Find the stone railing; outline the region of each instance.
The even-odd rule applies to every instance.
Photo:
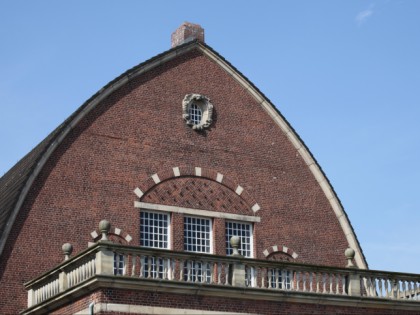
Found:
[[[146,248],[114,244],[107,239],[107,231],[103,229],[102,240],[75,257],[69,258],[71,251],[70,244],[62,245],[66,260],[57,267],[40,277],[25,284],[28,294],[28,307],[35,306],[69,290],[74,290],[99,276],[111,277],[115,279],[134,279],[174,283],[184,283],[225,287],[235,287],[263,292],[282,292],[336,296],[353,296],[387,300],[408,300],[420,302],[420,275],[356,269],[351,262],[355,252],[349,249],[345,253],[348,260],[347,268],[340,268],[244,258],[238,252],[239,240],[236,236],[232,238],[231,243],[234,251],[232,256],[221,256]]]

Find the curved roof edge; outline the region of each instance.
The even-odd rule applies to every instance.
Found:
[[[173,48],[154,57],[130,69],[107,84],[91,97],[43,141],[49,140],[42,151],[31,159],[32,163],[28,163],[23,171],[27,173],[27,177],[16,190],[20,190],[17,200],[10,209],[5,209],[11,213],[5,217],[7,222],[0,239],[0,256],[2,255],[6,242],[19,212],[34,181],[53,152],[75,126],[82,119],[105,98],[132,79],[178,56],[194,49],[198,49],[205,55],[216,63],[228,73],[251,94],[282,130],[302,157],[317,181],[330,203],[344,233],[350,247],[356,251],[355,259],[358,267],[364,269],[369,268],[353,228],[341,203],[332,186],[321,168],[309,150],[299,136],[279,111],[261,91],[255,86],[241,73],[226,60],[209,46],[196,40]],[[33,152],[31,150],[17,165]],[[6,178],[10,171],[1,178]]]

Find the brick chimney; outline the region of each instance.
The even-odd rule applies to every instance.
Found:
[[[204,30],[200,25],[187,22],[184,22],[181,26],[172,33],[171,38],[171,46],[172,48],[187,42],[195,40],[200,40],[198,41],[204,42]]]

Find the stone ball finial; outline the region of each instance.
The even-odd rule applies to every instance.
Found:
[[[105,220],[101,220],[99,224],[99,229],[102,234],[101,242],[102,241],[108,241],[108,234],[111,228],[111,225],[109,221],[104,219]]]
[[[238,249],[240,245],[241,241],[240,237],[238,236],[232,236],[230,239],[230,243],[232,247],[233,251],[232,256],[243,256],[239,253]]]
[[[356,268],[355,264],[354,266],[352,259],[353,260],[355,256],[355,252],[354,249],[350,248],[347,248],[344,253],[348,262],[346,267],[349,268]]]
[[[73,250],[73,246],[69,243],[64,243],[62,246],[62,250],[65,256],[65,260],[68,260],[69,259],[71,254]]]

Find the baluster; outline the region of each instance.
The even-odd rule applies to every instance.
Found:
[[[229,285],[229,279],[227,278],[229,278],[228,274],[229,276],[229,264],[227,263],[224,264],[225,276],[225,285]]]
[[[148,270],[148,277],[146,278],[152,278],[152,266],[155,261],[152,259],[155,257],[147,256],[148,264],[147,266]]]
[[[309,272],[309,292],[313,292],[313,272]]]
[[[332,294],[333,294],[333,274],[328,274],[329,284],[329,292],[327,293]]]
[[[214,272],[216,267],[215,262],[211,262],[210,264],[209,262],[210,274],[210,284],[215,284],[215,280],[214,276],[215,278]]]
[[[407,299],[412,299],[414,298],[414,294],[413,283],[414,282],[410,281],[408,283],[408,292]]]
[[[335,274],[335,278],[336,284],[335,294],[339,294],[340,293],[339,290],[339,282],[340,276],[339,274]]]
[[[346,295],[345,286],[345,275],[341,275],[341,286],[342,294],[345,295]]]
[[[375,296],[376,280],[376,279],[372,277],[368,278],[370,279],[370,286],[369,290],[370,295],[369,296],[373,297]]]
[[[303,272],[302,275],[303,288],[303,292],[307,292],[307,272]]]
[[[378,278],[378,297],[384,297],[383,292],[383,286],[382,284],[383,280],[382,278]]]
[[[177,259],[173,258],[169,260],[170,262],[170,269],[169,280],[174,280],[175,278],[175,274],[176,260]]]
[[[186,265],[186,261],[182,259],[180,259],[179,262],[179,271],[180,269],[179,276],[179,280],[181,281],[185,281],[184,278],[184,271],[185,271],[184,269]]]
[[[259,268],[257,267],[253,267],[252,270],[251,287],[256,287],[256,288],[260,287],[258,285],[258,276]]]
[[[201,273],[201,283],[204,283],[205,282],[206,272],[205,273],[206,269],[206,264],[202,261],[200,261],[200,264],[201,268],[199,269]]]
[[[280,288],[279,279],[279,270],[277,267],[274,271],[274,278],[275,276],[274,282],[275,280],[274,285],[277,290],[278,289]]]
[[[222,266],[222,265],[221,261],[220,263],[219,261],[217,264],[217,284],[219,284],[220,286],[221,282]]]
[[[399,298],[403,297],[404,291],[403,293],[403,288],[402,284],[403,285],[399,280],[395,280],[397,288],[397,296],[395,297]]]
[[[161,259],[162,263],[162,270],[163,274],[162,275],[162,279],[167,280],[168,276],[168,259],[166,258],[158,258]]]
[[[194,260],[193,265],[194,273],[193,271],[194,277],[194,282],[199,282],[199,271],[200,271],[199,267],[199,263],[195,261]]]
[[[272,288],[272,269],[269,269],[268,272],[268,288]]]
[[[364,277],[364,281],[366,286],[366,296],[370,296],[370,285],[371,287],[370,278],[368,277]]]
[[[321,273],[315,273],[316,289],[316,293],[320,293],[320,285],[321,277]]]
[[[140,264],[139,277],[142,278],[145,276],[145,267],[144,269],[145,265],[145,257],[142,255],[140,255]]]
[[[284,269],[282,269],[281,272],[281,287],[283,290],[287,290],[287,278],[286,280],[287,275],[287,271]]]
[[[131,275],[132,277],[135,276],[135,273],[137,261],[137,255],[133,254],[131,257],[132,262],[131,263]]]
[[[261,269],[261,288],[265,288],[266,286],[266,277],[267,269],[263,267]]]
[[[187,267],[187,282],[190,282],[191,280],[191,262],[192,261],[188,260],[186,265]]]
[[[389,298],[389,280],[388,278],[384,278],[383,281],[383,291],[384,289],[383,296],[385,298]]]
[[[322,278],[323,288],[323,292],[321,293],[325,293],[327,292],[326,287],[326,277],[327,277],[326,273],[322,273]]]
[[[127,254],[123,254],[122,256],[123,270],[123,275],[128,275],[128,267],[130,260],[130,255],[128,252]]]
[[[90,271],[91,261],[89,260],[85,265],[85,270],[86,278],[89,278],[90,276]]]
[[[296,291],[299,291],[300,289],[300,287],[301,273],[302,272],[298,271],[296,273]]]

